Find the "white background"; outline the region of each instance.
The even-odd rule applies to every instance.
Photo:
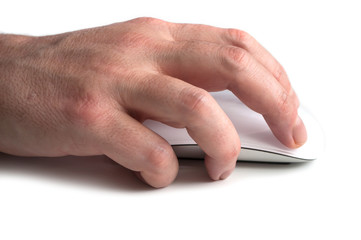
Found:
[[[361,173],[360,141],[361,67],[361,16],[358,1],[269,1],[265,0],[231,1],[154,1],[35,1],[1,0],[0,5],[0,32],[38,35],[50,34],[107,24],[142,16],[150,16],[176,22],[202,23],[222,27],[231,27],[246,30],[259,40],[284,66],[303,104],[310,107],[321,123],[325,132],[327,142],[324,154],[313,163],[294,165],[279,165],[238,163],[233,175],[225,181],[210,182],[201,161],[181,161],[179,176],[171,186],[156,191],[142,184],[128,171],[103,157],[65,158],[20,158],[0,155],[0,239],[216,239],[361,239],[361,200],[360,193]]]

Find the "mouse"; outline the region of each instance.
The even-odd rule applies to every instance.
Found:
[[[237,159],[238,161],[259,162],[287,163],[302,162],[309,162],[318,158],[322,152],[324,145],[324,141],[323,132],[321,126],[315,117],[305,106],[301,105],[298,110],[299,115],[305,124],[308,136],[306,143],[300,147],[295,149],[291,149],[283,145],[273,134],[262,115],[250,109],[229,90],[214,92],[210,93],[230,119],[232,122],[241,140],[241,150]],[[145,120],[144,125],[165,139],[172,147],[177,157],[181,159],[203,159],[205,154],[195,141],[190,137],[185,128],[175,128],[153,120]]]

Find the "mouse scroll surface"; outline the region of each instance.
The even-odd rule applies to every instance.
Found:
[[[299,114],[303,121],[306,127],[308,135],[307,141],[302,147],[295,149],[288,148],[279,142],[279,141],[273,134],[261,115],[251,110],[229,91],[225,91],[210,93],[215,99],[233,123],[240,137],[242,148],[240,155],[238,156],[238,160],[248,161],[271,162],[303,162],[316,159],[323,147],[323,134],[319,125],[312,115],[307,112],[303,107],[299,107]],[[204,154],[195,141],[190,137],[185,129],[180,129],[171,127],[156,121],[148,120],[143,124],[167,140],[172,146],[176,154],[180,158],[203,158]]]

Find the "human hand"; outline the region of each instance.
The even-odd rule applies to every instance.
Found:
[[[218,28],[202,25],[176,24],[150,18],[140,18],[107,26],[50,36],[38,37],[0,35],[0,151],[23,156],[106,155],[123,166],[135,172],[154,188],[168,186],[176,177],[178,170],[178,161],[170,145],[162,138],[141,124],[147,119],[157,120],[174,127],[185,127],[190,135],[206,153],[205,164],[210,177],[215,180],[226,178],[233,170],[241,147],[239,137],[232,123],[208,92],[229,89],[250,108],[262,114],[276,137],[285,145],[291,148],[301,146],[306,140],[307,136],[305,128],[297,113],[299,102],[281,65],[250,35],[240,30]]]

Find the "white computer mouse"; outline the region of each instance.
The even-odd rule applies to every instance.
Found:
[[[270,129],[261,115],[251,110],[237,98],[234,94],[227,90],[219,92],[211,93],[221,107],[228,116],[234,125],[240,137],[242,148],[238,158],[239,161],[276,162],[305,162],[317,159],[323,150],[324,138],[323,132],[319,124],[312,114],[310,114],[302,105],[299,109],[299,114],[303,121],[306,127],[308,135],[307,141],[302,147],[295,149],[288,148],[279,142],[277,138],[272,133]],[[178,158],[202,159],[205,153],[200,149],[195,141],[190,137],[185,129],[180,129],[171,127],[156,121],[148,120],[143,124],[167,140],[172,146]]]

